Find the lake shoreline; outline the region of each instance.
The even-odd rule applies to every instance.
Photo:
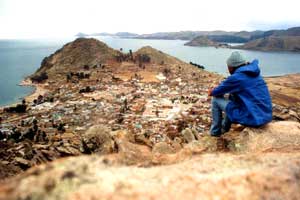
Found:
[[[44,89],[43,84],[39,84],[33,83],[27,78],[25,78],[25,79],[21,81],[18,85],[18,86],[23,87],[30,87],[34,89],[31,92],[24,96],[19,98],[19,99],[25,99],[26,102],[33,102],[34,99],[38,98],[39,95],[43,95],[49,90]],[[15,106],[20,103],[20,100],[19,101],[6,104],[7,105],[0,105],[0,109],[7,107]]]
[[[74,40],[74,37],[61,40],[55,39],[49,39],[13,41],[6,41],[6,43],[2,44],[5,48],[0,51],[0,60],[6,61],[0,66],[3,66],[2,70],[10,69],[10,73],[3,73],[0,77],[0,91],[4,98],[0,100],[0,108],[5,107],[19,103],[22,99],[34,94],[36,91],[36,84],[22,84],[22,78],[26,79],[27,75],[35,72],[40,63],[43,58],[50,55],[65,44]],[[178,40],[137,39],[129,38],[97,37],[92,36],[96,39],[104,42],[114,49],[118,49],[122,48],[125,53],[131,50],[135,51],[145,46],[150,46],[159,50],[167,53],[187,63],[191,62],[203,65],[207,71],[219,74],[225,77],[229,75],[227,71],[226,62],[225,62],[227,58],[234,49],[220,48],[217,49],[208,47],[194,47],[184,46],[184,41]],[[291,52],[266,52],[247,50],[240,49],[247,58],[257,59],[261,62],[260,66],[263,78],[284,76],[291,74],[299,73],[299,67],[300,58],[297,53]],[[23,53],[17,55],[10,47],[15,44],[19,52],[28,51],[28,48],[33,49],[24,57]],[[19,73],[22,77],[17,77],[15,73]],[[14,61],[13,65],[5,62]],[[5,79],[16,80],[8,82]],[[17,92],[8,92],[11,90]],[[33,88],[25,88],[29,86]],[[9,55],[6,54],[10,51]]]
[[[29,86],[34,88],[34,90],[29,94],[25,96],[24,95],[24,99],[27,101],[25,102],[31,102],[35,99],[37,99],[39,95],[44,95],[48,90],[45,89],[43,85],[45,84],[38,84],[34,83],[28,78],[25,79],[18,85],[23,87],[27,87]]]

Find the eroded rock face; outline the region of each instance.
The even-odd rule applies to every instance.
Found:
[[[300,149],[300,123],[297,122],[283,121],[276,122],[270,123],[263,127],[258,129],[252,128],[247,128],[242,131],[241,135],[245,137],[245,139],[241,141],[239,145],[245,146],[244,151],[251,152],[263,152],[278,151],[283,152],[296,151]]]

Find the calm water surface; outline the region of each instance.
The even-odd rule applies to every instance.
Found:
[[[76,38],[65,38],[63,39],[51,39],[17,40],[0,40],[0,106],[6,105],[11,103],[15,103],[25,96],[32,92],[33,88],[27,87],[22,87],[18,86],[21,80],[25,77],[31,74],[39,67],[41,62],[44,57],[49,55],[61,47],[66,43],[74,40]],[[227,75],[227,70],[225,62],[227,58],[233,50],[229,49],[216,48],[212,47],[190,47],[182,45],[187,41],[173,40],[154,40],[132,39],[124,39],[109,37],[95,37],[98,39],[106,43],[113,48],[118,49],[123,48],[124,53],[130,49],[134,51],[144,46],[148,45],[174,56],[187,62],[191,61],[205,66],[207,70]],[[265,52],[241,50],[249,60],[259,59],[263,76],[273,76],[300,72],[300,54],[287,52]]]

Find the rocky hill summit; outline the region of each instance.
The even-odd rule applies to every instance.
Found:
[[[164,53],[162,51],[158,50],[155,49],[150,46],[146,46],[141,48],[134,53],[136,56],[141,55],[146,55],[150,57],[151,62],[158,64],[181,64],[184,63],[180,60],[174,57]]]
[[[74,68],[81,67],[85,65],[93,66],[99,63],[102,63],[113,59],[119,52],[109,47],[104,43],[98,40],[91,38],[79,38],[74,41],[69,43],[68,43],[54,53],[49,56],[44,58],[39,69],[38,68],[37,73],[48,72],[62,71],[65,68]]]

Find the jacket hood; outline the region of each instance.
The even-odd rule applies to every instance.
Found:
[[[243,73],[248,75],[251,76],[255,77],[259,75],[260,74],[260,70],[258,64],[259,63],[257,59],[254,60],[249,64],[241,67],[237,69],[235,73]]]

